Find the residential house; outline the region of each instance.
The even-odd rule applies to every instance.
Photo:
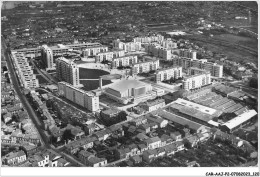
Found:
[[[138,164],[138,163],[142,162],[142,158],[138,155],[134,155],[136,156],[132,156],[130,159],[134,164]]]
[[[161,141],[161,146],[165,146],[165,145],[170,143],[173,142],[173,139],[169,136],[165,134],[164,134],[160,137]]]
[[[166,127],[168,123],[168,120],[162,119],[161,117],[157,116],[151,116],[147,118],[148,120],[148,122],[152,122],[158,124],[159,127],[162,128]]]
[[[94,132],[96,128],[95,123],[91,123],[93,124],[86,125],[84,126],[84,130],[86,135],[92,135]]]
[[[158,137],[154,137],[150,138],[144,141],[146,144],[148,148],[149,149],[153,149],[161,147],[161,139]]]
[[[144,151],[148,150],[148,149],[147,145],[143,144],[139,144],[137,145],[140,152],[141,155]]]
[[[172,133],[170,133],[170,135],[173,139],[175,141],[181,141],[182,139],[181,133],[177,131],[176,131]]]
[[[177,151],[181,151],[184,150],[184,143],[181,141],[176,141],[178,142],[174,142],[175,146],[177,147]]]
[[[147,118],[143,117],[145,116],[140,116],[142,117],[139,117],[131,121],[130,123],[136,127],[140,125],[148,123],[147,122]]]
[[[191,135],[193,136],[185,137],[183,141],[184,141],[184,142],[188,147],[192,147],[196,146],[199,141],[198,137],[195,135]]]
[[[143,133],[139,133],[136,135],[136,139],[140,141],[143,141],[149,138],[148,136],[147,136]]]
[[[104,158],[92,157],[93,156],[89,157],[87,161],[88,161],[88,165],[92,167],[99,167],[106,166],[107,162],[108,161]]]
[[[115,150],[115,155],[116,159],[122,159],[126,158],[126,153],[124,148],[120,148]]]
[[[92,136],[97,138],[99,140],[97,141],[102,141],[107,139],[111,134],[112,132],[108,129],[104,129],[106,130],[102,130],[94,133]]]
[[[14,165],[19,164],[25,161],[26,161],[26,153],[25,155],[24,151],[20,151],[16,152],[11,152],[6,155],[3,157],[2,158],[3,163],[7,165]]]
[[[110,108],[112,109],[106,109],[108,110],[101,111],[100,116],[104,119],[109,119],[113,117],[117,117],[118,115],[118,114],[122,111],[114,108]]]
[[[139,126],[139,129],[144,130],[145,133],[149,133],[151,130],[149,124],[143,124]]]
[[[153,149],[149,149],[151,150],[144,151],[142,155],[143,161],[147,162],[148,163],[149,163],[155,159],[157,155],[157,150]]]
[[[137,145],[135,144],[131,144],[129,145],[128,146],[129,150],[130,148],[131,155],[129,156],[132,156],[140,154],[140,152]]]
[[[95,157],[94,154],[91,153],[87,151],[83,150],[81,150],[78,154],[79,159],[86,165],[88,165],[89,160],[88,162],[89,158],[94,157]]]

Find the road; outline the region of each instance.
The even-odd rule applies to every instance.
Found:
[[[42,146],[48,149],[51,149],[58,153],[61,153],[56,149],[51,147],[49,143],[48,139],[43,132],[43,131],[41,128],[42,125],[40,120],[38,116],[36,114],[34,110],[31,106],[29,102],[25,96],[20,89],[20,85],[18,81],[17,75],[15,73],[14,66],[11,59],[10,55],[7,52],[7,46],[2,36],[1,41],[2,41],[1,45],[2,49],[4,52],[4,56],[7,63],[7,66],[10,73],[10,75],[14,88],[24,107],[26,109],[29,116],[33,122],[38,132],[39,136],[41,140]],[[65,157],[70,157],[68,161],[72,163],[82,164],[83,163],[79,162],[68,155]],[[65,153],[62,152],[63,156]]]

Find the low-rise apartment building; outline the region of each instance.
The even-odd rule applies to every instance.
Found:
[[[112,68],[116,68],[120,66],[129,66],[133,64],[136,64],[138,60],[137,55],[127,55],[129,56],[124,56],[112,59]]]
[[[152,61],[140,62],[132,65],[132,74],[147,73],[153,70],[157,70],[159,67],[159,60],[154,60]]]
[[[167,68],[156,71],[155,76],[155,80],[157,83],[162,81],[171,79],[172,78],[177,79],[182,77],[182,67],[174,67],[170,68]]]

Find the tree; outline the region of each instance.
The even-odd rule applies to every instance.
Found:
[[[249,86],[253,88],[256,88],[257,90],[258,86],[258,79],[256,78],[251,78],[249,82]]]

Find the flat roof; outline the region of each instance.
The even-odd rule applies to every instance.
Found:
[[[222,125],[229,127],[227,128],[232,129],[241,124],[252,118],[253,116],[257,115],[257,113],[253,108],[252,110],[248,110],[250,111],[245,112],[238,116],[233,119],[232,119]]]
[[[175,101],[173,102],[176,103],[180,105],[188,107],[193,108],[199,111],[207,114],[212,115],[216,112],[216,110],[202,105],[192,102],[179,98]]]
[[[119,92],[123,92],[126,91],[131,88],[136,88],[148,85],[148,84],[145,83],[137,80],[123,80],[119,81],[115,83],[110,87],[109,88]]]

